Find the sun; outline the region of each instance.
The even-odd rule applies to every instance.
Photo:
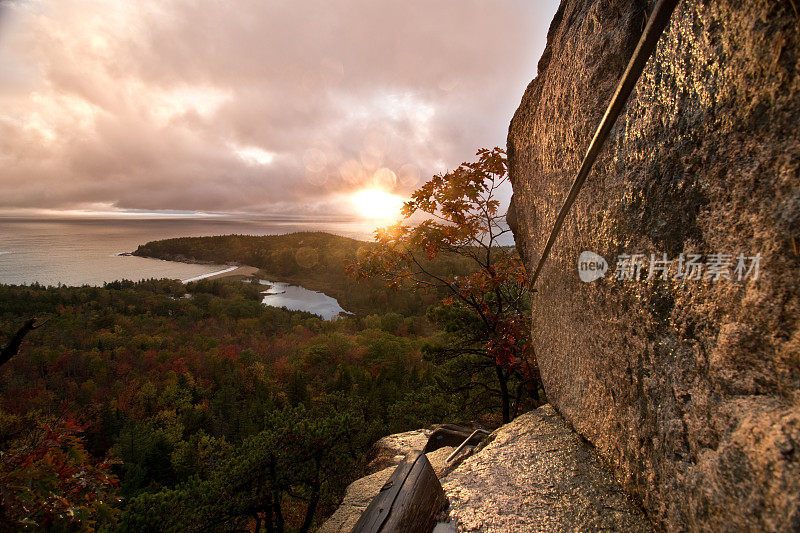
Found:
[[[355,193],[352,197],[352,202],[362,217],[369,219],[384,220],[391,220],[399,218],[404,201],[400,196],[377,189],[366,189]]]

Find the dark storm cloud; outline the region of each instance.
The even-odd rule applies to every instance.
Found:
[[[269,0],[124,2],[56,0],[49,2],[0,2],[0,121],[0,208],[71,208],[97,205],[146,210],[173,209],[221,212],[339,212],[338,199],[358,188],[378,186],[400,194],[409,192],[425,178],[471,157],[478,147],[503,144],[508,123],[544,45],[544,36],[557,1],[420,0],[392,2],[370,0],[308,1]]]

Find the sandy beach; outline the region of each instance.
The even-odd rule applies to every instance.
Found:
[[[203,279],[219,279],[227,277],[249,277],[259,272],[259,269],[255,267],[244,265],[234,266],[219,271],[206,274],[183,280],[181,282],[186,283]]]

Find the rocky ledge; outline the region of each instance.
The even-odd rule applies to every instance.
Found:
[[[449,501],[448,518],[451,526],[460,531],[516,532],[521,531],[595,531],[603,529],[615,531],[649,532],[653,529],[642,512],[613,479],[598,458],[593,448],[567,425],[561,417],[551,406],[547,405],[522,416],[492,433],[483,444],[454,468],[444,462],[454,448],[444,447],[426,454],[441,481]],[[339,510],[318,530],[322,532],[349,531],[394,470],[392,465],[351,483]],[[425,444],[426,429],[383,438],[378,447],[387,451],[384,455],[415,444],[421,449]]]
[[[653,530],[642,512],[615,481],[598,458],[593,448],[567,425],[561,417],[551,406],[547,405],[523,415],[498,430],[489,437],[491,442],[468,458],[443,480],[443,487],[450,503],[449,516],[459,531],[592,531],[603,530],[637,532],[648,532]]]

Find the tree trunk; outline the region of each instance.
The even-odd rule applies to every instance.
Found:
[[[520,383],[517,388],[516,397],[514,401],[513,418],[516,418],[519,413],[519,410],[523,393],[524,393],[525,383]]]
[[[314,515],[320,498],[320,489],[318,485],[313,488],[311,496],[309,500],[304,521],[300,529],[300,533],[307,533],[310,529],[313,522]]]
[[[269,497],[264,515],[264,520],[266,531],[266,533],[274,533],[272,513],[272,498],[271,493]]]
[[[508,389],[508,382],[509,376],[505,375],[501,366],[495,364],[496,373],[499,381],[500,387],[502,407],[502,418],[504,424],[511,421],[510,414],[510,397]]]
[[[311,486],[311,493],[306,512],[304,521],[300,529],[300,533],[307,533],[310,529],[313,522],[314,515],[320,498],[321,480],[320,482],[321,459],[318,454],[315,458],[315,469],[313,482]]]
[[[273,498],[273,513],[275,517],[275,533],[283,533],[284,529],[284,521],[281,508],[279,495],[275,495]]]

